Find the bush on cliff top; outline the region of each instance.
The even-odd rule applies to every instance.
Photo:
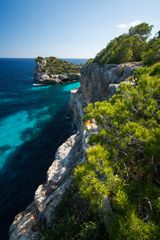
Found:
[[[132,36],[137,36],[142,40],[146,40],[150,37],[153,26],[154,25],[150,25],[147,23],[143,23],[145,22],[141,23],[133,27],[133,25],[129,30],[129,35]]]
[[[80,69],[80,66],[76,65],[60,59],[53,57],[47,57],[45,58],[41,57],[37,57],[36,60],[36,62],[40,64],[39,66],[39,70],[49,75],[56,74],[74,73],[79,73]]]
[[[112,97],[110,101],[97,102],[93,104],[89,104],[86,110],[86,115],[85,119],[90,120],[94,119],[98,127],[98,132],[90,137],[90,146],[87,152],[87,160],[76,168],[75,173],[75,177],[82,197],[88,199],[93,210],[101,213],[102,218],[108,223],[107,230],[109,234],[109,239],[114,240],[160,240],[160,160],[159,162],[160,151],[159,142],[160,144],[160,63],[149,67],[140,68],[136,71],[134,79],[132,83],[121,83],[116,95]]]
[[[54,239],[61,240],[88,240],[92,239],[93,240],[106,240],[107,238],[106,232],[105,229],[104,224],[99,218],[99,216],[94,214],[89,205],[87,201],[81,198],[75,185],[73,184],[68,191],[67,189],[66,192],[63,197],[61,202],[57,208],[56,210],[55,217],[54,226],[43,233],[42,234],[41,240],[50,240]]]
[[[159,50],[160,48],[160,44],[159,35],[148,42],[147,40],[151,34],[151,29],[152,31],[153,26],[146,23],[142,23],[140,24],[130,28],[128,34],[124,34],[119,36],[112,40],[110,42],[104,49],[99,52],[93,60],[89,60],[87,64],[91,63],[106,64],[118,64],[126,62],[134,62],[143,61],[147,64],[152,64],[156,62],[160,61],[160,54]]]
[[[143,60],[146,65],[150,65],[156,63],[156,62],[160,62],[160,37],[158,34],[157,37],[154,38],[150,40],[147,44],[146,49],[143,55]]]

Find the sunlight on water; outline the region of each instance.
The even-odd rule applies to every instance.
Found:
[[[63,91],[65,92],[70,91],[73,89],[79,88],[80,86],[80,82],[74,82],[76,83],[71,83],[66,85],[66,86],[63,87]]]
[[[45,86],[41,85],[39,86],[37,85],[34,86],[30,89],[33,91],[40,91],[44,89],[47,89],[51,87],[50,85],[43,85]]]

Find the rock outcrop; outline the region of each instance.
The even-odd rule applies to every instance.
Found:
[[[50,84],[61,83],[61,84],[64,83],[75,82],[80,80],[80,74],[78,73],[55,74],[48,74],[41,72],[38,70],[36,70],[35,78],[35,82],[39,84],[46,85]]]
[[[72,171],[74,167],[77,163],[77,159],[82,155],[81,139],[78,134],[74,134],[63,144],[59,148],[56,153],[54,162],[50,167],[47,173],[47,180],[45,184],[39,186],[35,193],[34,201],[28,206],[26,210],[16,216],[10,228],[9,234],[11,240],[34,240],[39,239],[39,234],[41,230],[43,230],[44,226],[51,226],[54,218],[54,212],[56,207],[61,200],[62,196],[65,191],[70,185],[72,177]]]
[[[120,82],[129,80],[127,79],[132,76],[134,71],[137,67],[141,66],[143,64],[138,62],[139,63],[134,63],[112,64],[106,64],[101,66],[96,63],[94,63],[84,66],[81,70],[81,90],[85,99],[86,103],[105,100],[105,99],[109,99],[116,91],[118,87]]]
[[[42,84],[42,85],[49,84],[62,83],[78,81],[80,80],[80,74],[79,72],[80,68],[81,67],[54,57],[50,57],[46,58],[38,57],[36,60],[36,70],[34,76],[35,83]]]
[[[54,215],[55,209],[61,200],[63,194],[67,188],[69,188],[71,183],[73,170],[79,161],[85,161],[86,155],[86,149],[88,145],[88,139],[91,133],[98,131],[94,122],[87,126],[87,132],[84,128],[83,123],[84,108],[89,102],[93,102],[99,100],[104,100],[110,98],[115,92],[120,82],[127,81],[132,77],[134,69],[140,66],[140,63],[128,63],[117,65],[108,65],[100,66],[94,63],[83,67],[81,71],[81,85],[80,89],[74,90],[73,89],[70,104],[70,108],[72,112],[73,119],[78,129],[77,134],[72,135],[65,143],[61,145],[56,154],[55,159],[48,171],[47,176],[47,182],[39,186],[35,193],[34,201],[29,205],[25,211],[16,216],[13,223],[10,228],[10,240],[34,240],[39,239],[39,232],[44,229],[45,226],[51,226],[54,220]]]

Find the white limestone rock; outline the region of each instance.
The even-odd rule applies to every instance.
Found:
[[[9,233],[9,240],[35,240],[39,239],[39,233],[46,225],[51,227],[54,217],[54,213],[55,209],[61,200],[64,193],[66,189],[70,186],[72,178],[72,168],[76,165],[78,161],[79,149],[81,149],[80,142],[80,137],[74,134],[61,145],[57,151],[55,156],[55,160],[50,167],[47,174],[47,180],[45,184],[39,186],[36,190],[34,200],[26,209],[26,210],[18,214],[15,218],[10,228]]]

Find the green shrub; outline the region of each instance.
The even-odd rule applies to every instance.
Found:
[[[137,35],[140,39],[145,40],[146,40],[150,37],[153,26],[154,25],[149,25],[149,24],[142,22],[144,23],[140,23],[140,24],[130,28],[129,30],[129,34],[130,36]]]
[[[66,190],[66,192],[63,197],[63,198],[56,210],[54,224],[52,228],[47,230],[46,228],[45,232],[41,233],[41,240],[51,240],[55,239],[60,240],[91,240],[89,239],[96,240],[105,240],[108,238],[107,237],[103,222],[100,221],[98,214],[92,211],[87,201],[81,198],[75,185],[74,185],[68,190]]]
[[[146,65],[150,65],[157,62],[160,62],[160,38],[158,37],[159,38],[154,38],[148,42],[147,47],[143,55],[143,60]]]

